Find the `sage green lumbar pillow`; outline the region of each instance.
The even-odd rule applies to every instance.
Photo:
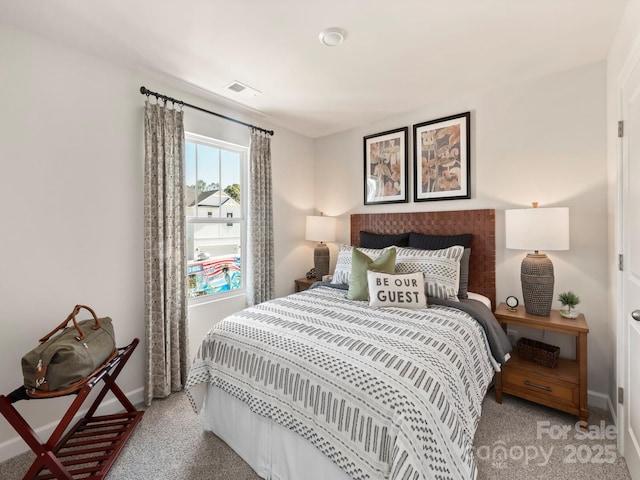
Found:
[[[392,274],[395,272],[396,248],[391,248],[386,250],[378,257],[374,260],[354,247],[352,253],[352,267],[347,298],[351,300],[368,300],[368,288],[367,275],[368,271],[374,271]]]

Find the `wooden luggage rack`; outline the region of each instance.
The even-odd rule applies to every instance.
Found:
[[[13,403],[22,400],[44,400],[29,397],[24,386],[17,389],[8,395],[0,395],[0,411],[37,456],[23,480],[44,479],[84,479],[97,480],[105,477],[145,412],[137,410],[114,381],[117,377],[139,342],[136,337],[131,344],[118,349],[118,354],[87,377],[87,381],[70,395],[77,395],[46,443],[42,442],[34,431],[14,407]],[[126,410],[122,413],[109,415],[95,416],[97,409],[110,390]],[[101,381],[105,384],[86,414],[65,434],[67,428],[94,387]]]

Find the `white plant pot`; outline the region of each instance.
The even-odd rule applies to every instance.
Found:
[[[570,311],[568,307],[564,307],[560,309],[560,313],[562,317],[572,319],[574,319],[578,317],[579,313],[575,308],[570,309]]]

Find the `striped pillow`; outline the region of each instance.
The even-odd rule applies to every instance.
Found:
[[[460,262],[464,252],[464,247],[458,245],[439,250],[425,250],[409,248],[397,248],[396,267],[396,273],[410,273],[419,272],[423,273],[425,281],[425,290],[428,297],[452,300],[458,300],[460,269]]]
[[[349,284],[352,267],[352,246],[340,244],[336,261],[336,265],[331,283],[334,284]],[[357,248],[358,250],[368,256],[372,260],[376,260],[386,249]]]

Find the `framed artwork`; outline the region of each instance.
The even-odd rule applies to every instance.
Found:
[[[371,135],[364,137],[364,205],[408,202],[407,190],[408,186],[408,177],[407,173],[408,163],[408,145],[407,141],[408,127],[398,129]]]
[[[470,112],[464,113],[413,125],[414,143],[414,198],[416,202],[421,201],[467,199],[471,198],[470,193]]]

